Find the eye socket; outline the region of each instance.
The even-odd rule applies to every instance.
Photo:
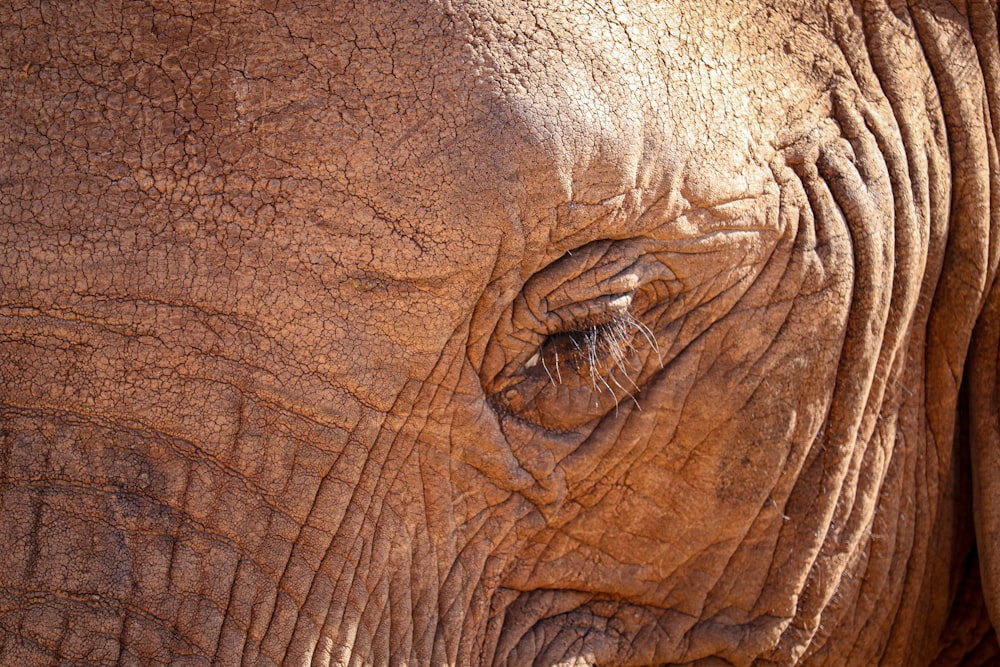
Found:
[[[479,317],[493,320],[490,337],[473,341],[469,358],[478,369],[483,390],[499,415],[558,433],[584,433],[610,414],[619,414],[623,403],[641,407],[646,391],[662,371],[737,305],[773,256],[778,243],[792,243],[781,225],[772,224],[778,202],[764,197],[751,215],[717,215],[709,209],[692,209],[663,226],[653,235],[595,241],[568,251],[527,278],[508,302],[501,296],[502,312],[496,313],[496,302],[482,306]],[[508,273],[493,295],[507,295],[518,275]]]
[[[646,249],[643,241],[602,241],[574,250],[530,278],[502,316],[486,347],[482,367],[483,388],[497,411],[553,432],[570,432],[606,415],[619,413],[625,402],[639,405],[641,388],[663,364],[658,339],[652,328],[669,299],[668,281],[675,279],[671,271]]]

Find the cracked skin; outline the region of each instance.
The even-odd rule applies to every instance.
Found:
[[[1000,658],[1000,423],[998,417],[1000,166],[1000,64],[996,1],[680,2],[676,0],[389,1],[207,0],[0,2],[0,665],[432,665],[634,667],[668,665],[987,665]]]

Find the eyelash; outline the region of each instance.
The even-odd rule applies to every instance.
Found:
[[[608,360],[612,363],[606,364],[608,378],[631,397],[631,391],[623,386],[615,376],[615,370],[620,369],[633,388],[638,388],[626,365],[628,354],[635,346],[636,335],[641,335],[657,357],[662,369],[662,362],[656,340],[650,329],[627,310],[606,322],[552,335],[548,338],[536,354],[538,358],[527,364],[531,367],[540,361],[553,386],[563,383],[559,349],[572,349],[566,360],[577,371],[584,367],[588,370],[592,389],[599,394],[606,387],[611,394],[615,393],[608,381],[598,369],[602,361]],[[550,350],[553,357],[555,376],[549,368],[546,359]]]

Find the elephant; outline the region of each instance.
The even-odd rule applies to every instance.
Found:
[[[0,657],[2,665],[565,665],[987,665],[1000,658],[1000,448],[997,369],[1000,352],[1000,61],[996,0],[719,1],[639,0],[369,0],[16,0],[0,3]]]

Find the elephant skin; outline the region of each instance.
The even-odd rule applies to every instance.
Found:
[[[997,411],[1000,291],[995,279],[1000,247],[1000,65],[996,1],[696,3],[673,0],[400,1],[14,0],[0,7],[0,665],[862,665],[989,664],[1000,658],[1000,424]]]

